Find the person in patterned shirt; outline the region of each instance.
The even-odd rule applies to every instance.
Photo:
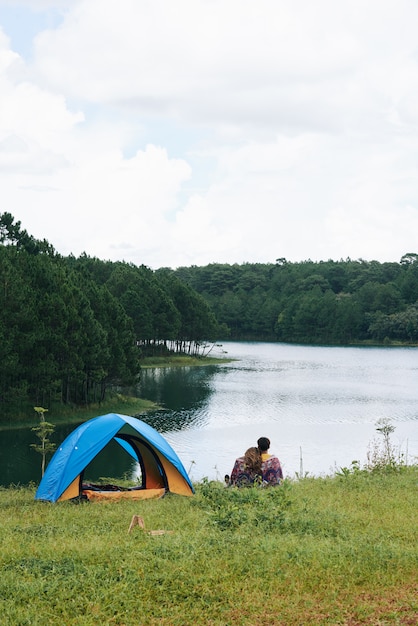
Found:
[[[257,447],[252,447],[247,450],[244,456],[237,458],[230,476],[226,475],[225,480],[227,486],[245,487],[254,485],[267,486],[276,486],[280,484],[283,479],[283,474],[281,465],[278,457],[269,453],[270,441],[267,437],[261,437],[257,443]]]

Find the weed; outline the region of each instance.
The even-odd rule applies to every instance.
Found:
[[[255,485],[245,488],[227,488],[221,483],[217,481],[209,481],[205,480],[197,488],[196,504],[205,509],[212,524],[216,525],[220,530],[229,530],[238,528],[243,525],[261,527],[266,531],[282,526],[285,518],[285,511],[290,505],[291,482],[286,481],[279,487],[262,487]]]
[[[376,431],[383,437],[383,441],[374,438],[369,444],[367,452],[367,461],[363,467],[358,460],[354,460],[349,467],[341,467],[335,474],[341,478],[347,478],[351,476],[358,476],[365,473],[400,472],[404,470],[407,465],[407,461],[406,456],[401,449],[397,449],[392,442],[390,436],[396,429],[388,418],[380,418],[376,424]]]

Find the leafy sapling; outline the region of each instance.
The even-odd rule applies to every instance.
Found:
[[[35,432],[40,441],[40,444],[30,444],[33,449],[42,455],[41,472],[42,478],[44,475],[47,455],[51,455],[55,451],[56,445],[50,441],[49,437],[55,431],[55,426],[51,423],[45,420],[45,414],[48,410],[42,407],[33,407],[39,418],[39,426],[30,429]]]

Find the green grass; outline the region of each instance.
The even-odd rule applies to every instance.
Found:
[[[355,472],[331,478],[307,478],[272,489],[226,489],[220,482],[204,482],[196,486],[196,495],[189,499],[171,495],[156,501],[108,503],[56,504],[34,502],[34,489],[0,489],[0,531],[2,549],[0,559],[0,624],[42,626],[50,624],[87,626],[99,624],[184,626],[189,625],[347,625],[368,624],[379,625],[418,624],[418,466],[387,472]],[[169,529],[174,533],[150,537],[137,527],[128,535],[128,527],[133,514],[141,514],[148,529]]]
[[[199,356],[192,356],[181,354],[177,355],[161,356],[153,356],[144,357],[141,361],[141,368],[166,367],[204,366],[229,363],[235,359],[230,359],[221,357]]]
[[[55,425],[60,424],[75,424],[111,412],[136,416],[149,410],[159,409],[158,405],[149,400],[127,396],[120,394],[114,394],[104,401],[100,403],[91,404],[86,407],[69,406],[58,403],[52,406],[45,415],[45,419],[51,422]],[[26,410],[20,414],[16,412],[14,420],[9,419],[0,424],[0,430],[16,428],[27,428],[39,425],[39,419],[36,414],[33,407],[27,406]]]
[[[136,416],[149,410],[154,410],[160,408],[157,404],[149,400],[125,395],[118,393],[108,393],[106,400],[86,406],[79,406],[65,405],[61,403],[53,403],[45,415],[45,419],[55,424],[67,424],[78,423],[111,412]],[[209,357],[202,357],[182,355],[165,356],[145,357],[141,362],[141,367],[145,369],[153,367],[163,368],[168,367],[203,366],[228,363],[232,359]],[[27,400],[14,406],[9,406],[0,417],[0,431],[13,428],[23,428],[37,426],[39,421],[33,406]]]

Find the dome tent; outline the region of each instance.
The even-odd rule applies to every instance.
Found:
[[[88,420],[76,428],[58,448],[49,463],[35,495],[35,499],[53,502],[71,499],[85,494],[89,500],[105,496],[110,498],[127,497],[140,499],[161,496],[168,492],[176,493],[180,495],[192,495],[194,491],[192,484],[178,456],[165,439],[153,428],[139,419],[121,414],[111,413]],[[89,489],[83,489],[82,480],[84,469],[113,438],[141,465],[142,484],[133,490],[101,492]]]

